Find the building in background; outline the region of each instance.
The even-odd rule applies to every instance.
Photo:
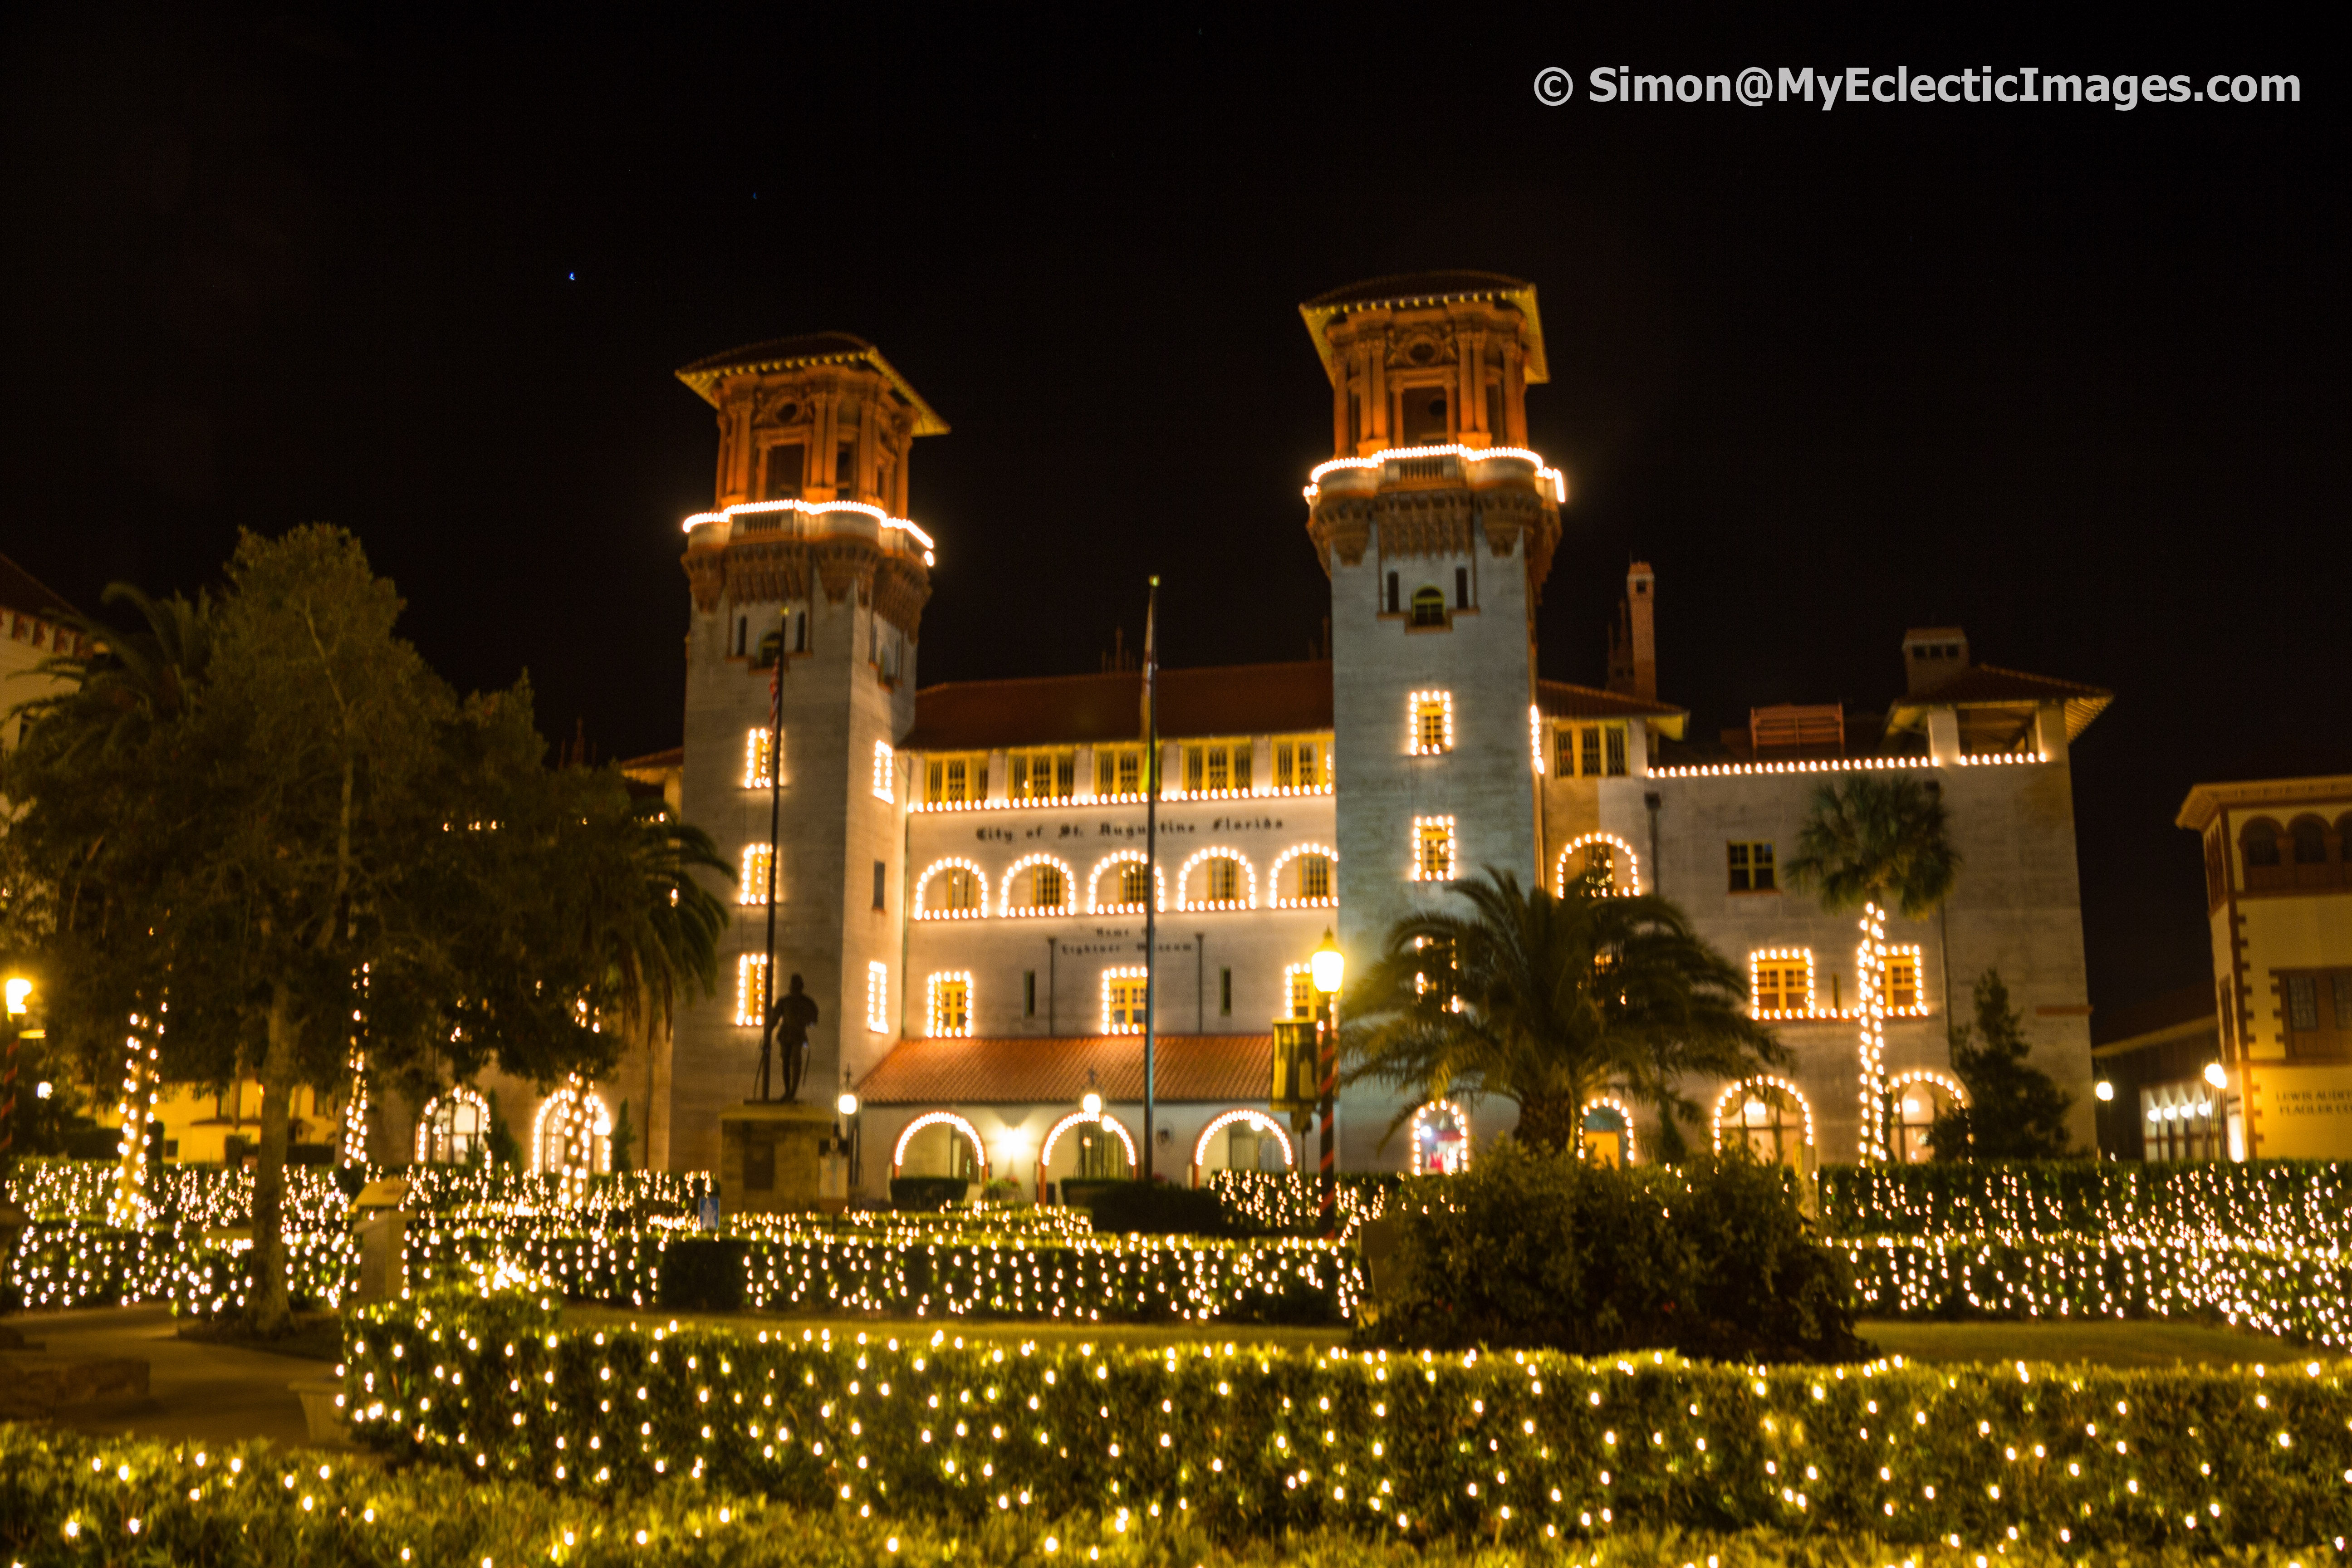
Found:
[[[1946,1025],[1980,972],[1999,967],[2028,1016],[2036,1061],[2076,1094],[2080,1142],[2093,1140],[2089,1043],[2072,808],[2070,748],[2109,700],[2102,689],[1977,664],[1958,627],[1908,633],[1885,711],[1789,702],[1705,739],[1661,692],[1656,573],[1633,565],[1599,685],[1538,679],[1534,627],[1567,500],[1566,479],[1527,446],[1525,395],[1549,373],[1534,288],[1486,273],[1381,279],[1309,300],[1301,312],[1330,384],[1333,457],[1306,477],[1307,537],[1332,584],[1328,658],[1162,672],[1159,866],[1144,866],[1146,760],[1136,670],[917,687],[920,622],[938,543],[905,514],[913,442],[947,426],[874,346],[843,333],[770,342],[696,363],[679,374],[719,416],[714,506],[684,521],[689,605],[683,747],[626,766],[713,837],[736,868],[723,998],[683,1010],[673,1036],[614,1082],[568,1091],[648,1102],[656,1164],[715,1169],[719,1112],[753,1092],[772,873],[778,994],[795,974],[820,1008],[804,1100],[861,1095],[864,1190],[879,1193],[892,1173],[1007,1177],[1024,1189],[1134,1169],[1146,1144],[1161,1175],[1297,1164],[1296,1130],[1270,1104],[1273,1022],[1311,1006],[1306,963],[1327,929],[1360,967],[1402,915],[1451,901],[1454,883],[1491,865],[1550,888],[1591,868],[1622,891],[1664,892],[1754,979],[1754,1005],[1795,1053],[1790,1071],[1744,1083],[1686,1085],[1716,1135],[1797,1165],[1853,1158],[1860,1133],[1856,921],[1786,889],[1781,875],[1817,787],[1855,771],[1903,773],[1941,790],[1965,865],[1948,912],[1893,922],[1888,1057],[1897,1150],[1923,1158],[1927,1123],[1952,1094]],[[1507,1104],[1415,1106],[1365,1089],[1341,1096],[1340,1159],[1346,1169],[1448,1168],[1513,1120]],[[1657,1132],[1649,1109],[1609,1101],[1589,1108],[1592,1141],[1641,1159]],[[1141,1028],[1148,1005],[1159,1030],[1155,1124],[1142,1120]],[[1143,993],[1145,904],[1158,909],[1158,997]],[[516,1132],[539,1113],[529,1086],[503,1085]],[[772,679],[782,709],[782,745],[768,742]]]
[[[2232,1158],[2343,1158],[2352,1153],[2352,868],[2347,868],[2347,842],[2352,838],[2352,774],[2197,785],[2184,800],[2177,825],[2200,834],[2204,852],[2221,1072],[2218,1089]]]
[[[2098,1015],[2093,1027],[2093,1054],[2101,1098],[2096,1100],[2100,1151],[2112,1159],[2156,1162],[2242,1158],[2242,1137],[2233,1138],[2224,1099],[2210,1075],[2222,1061],[2215,988],[2201,982]]]

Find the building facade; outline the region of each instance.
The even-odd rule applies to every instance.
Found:
[[[819,1011],[804,1100],[858,1093],[861,1186],[878,1194],[893,1172],[1007,1179],[1024,1191],[1141,1165],[1180,1182],[1214,1168],[1295,1164],[1303,1130],[1270,1104],[1273,1022],[1311,1006],[1305,964],[1327,931],[1360,964],[1402,915],[1446,902],[1455,881],[1491,866],[1550,887],[1595,866],[1622,890],[1665,893],[1755,979],[1755,1006],[1793,1049],[1795,1067],[1766,1082],[1687,1085],[1715,1132],[1798,1164],[1853,1158],[1862,1130],[1856,922],[1784,889],[1780,875],[1818,785],[1854,770],[1902,773],[1941,789],[1965,866],[1949,909],[1927,921],[1892,921],[1887,1059],[1897,1149],[1913,1156],[1951,1078],[1945,1028],[1979,972],[1998,967],[2031,1018],[2036,1061],[2076,1093],[2082,1142],[2091,1142],[2089,1047],[2068,750],[2108,699],[2104,690],[1976,664],[1957,628],[1916,630],[1903,642],[1901,693],[1882,714],[1786,705],[1706,739],[1659,691],[1657,574],[1640,563],[1629,573],[1607,677],[1592,686],[1538,679],[1535,621],[1569,497],[1565,477],[1527,447],[1526,395],[1549,376],[1535,289],[1513,279],[1459,272],[1378,281],[1309,300],[1301,312],[1332,388],[1333,457],[1307,476],[1305,534],[1331,582],[1328,658],[1161,672],[1158,860],[1146,866],[1142,689],[1137,671],[918,687],[916,658],[935,543],[904,511],[911,444],[947,427],[871,344],[839,333],[754,345],[681,372],[719,421],[715,506],[685,521],[689,605],[684,746],[631,767],[717,838],[739,871],[723,999],[685,1010],[662,1060],[646,1065],[655,1163],[714,1168],[719,1110],[752,1092],[762,998],[797,974]],[[1508,1104],[1412,1106],[1355,1089],[1339,1105],[1344,1169],[1441,1168],[1513,1122]],[[1638,1160],[1657,1131],[1641,1107],[1595,1104],[1589,1135]],[[1144,1009],[1156,1020],[1154,1117],[1143,1121]],[[1157,997],[1143,990],[1145,901],[1158,910]],[[768,743],[772,679],[781,695],[782,747]]]
[[[2177,824],[2200,835],[2204,850],[2221,1057],[2217,1083],[2192,1086],[2179,1100],[2202,1090],[2208,1115],[2223,1118],[2230,1158],[2342,1158],[2352,1150],[2352,776],[2322,776],[2197,785],[2184,802]],[[2152,1102],[2145,1109],[2151,1117],[2179,1116],[2168,1104]]]

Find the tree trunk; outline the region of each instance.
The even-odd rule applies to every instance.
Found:
[[[297,1077],[299,1024],[290,988],[281,982],[273,988],[267,1023],[267,1050],[261,1071],[262,1096],[253,1213],[254,1294],[247,1309],[255,1331],[265,1335],[283,1332],[291,1321],[283,1219],[286,1169],[290,1134],[290,1104]]]
[[[1581,1109],[1575,1097],[1549,1097],[1523,1101],[1515,1138],[1520,1142],[1554,1152],[1570,1152],[1580,1148]]]

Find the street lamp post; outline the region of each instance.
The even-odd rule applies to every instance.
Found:
[[[847,1193],[854,1194],[860,1185],[861,1126],[857,1120],[859,1102],[855,1093],[848,1089],[845,1071],[845,1088],[836,1101],[835,1147],[845,1158]]]
[[[2227,1073],[2221,1062],[2215,1061],[2205,1065],[2201,1075],[2208,1087],[2205,1119],[2208,1129],[2208,1159],[2220,1160],[2222,1145],[2221,1126],[2226,1104]]]
[[[1337,998],[1343,981],[1345,958],[1328,928],[1322,942],[1309,958],[1311,982],[1321,998],[1323,1017],[1318,1020],[1318,1118],[1320,1124],[1319,1217],[1322,1235],[1328,1238],[1337,1235],[1335,1138],[1337,1033]]]

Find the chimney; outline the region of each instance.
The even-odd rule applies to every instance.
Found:
[[[1968,642],[1963,629],[1957,626],[1914,627],[1906,630],[1902,643],[1907,696],[1919,697],[1969,668]]]
[[[1625,595],[1620,607],[1619,622],[1611,640],[1608,689],[1654,701],[1657,696],[1654,604],[1654,574],[1648,563],[1635,561],[1629,565]]]

